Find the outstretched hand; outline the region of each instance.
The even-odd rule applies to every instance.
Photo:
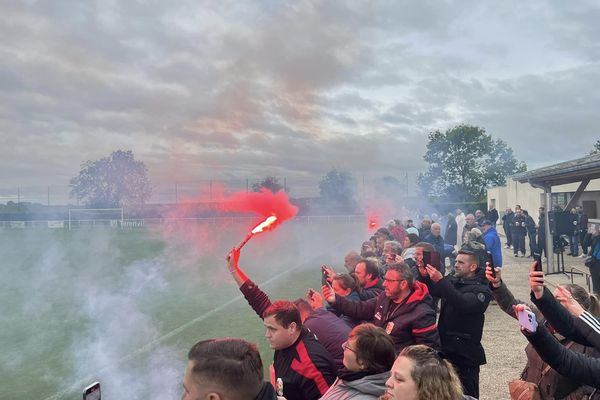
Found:
[[[534,260],[530,267],[530,274],[529,283],[532,291],[537,300],[542,297],[544,290],[544,286],[545,282],[544,275],[543,271],[536,271],[535,269],[537,264]]]
[[[576,317],[581,316],[585,311],[583,307],[575,300],[570,292],[563,286],[557,286],[556,298],[570,313]]]
[[[321,266],[323,267],[327,275],[327,278],[328,282],[332,282],[336,274],[335,270],[330,266],[326,265]]]
[[[431,280],[435,283],[439,282],[443,277],[443,276],[439,270],[428,264],[425,268],[426,268],[426,272]]]
[[[496,267],[495,269],[494,267],[495,274],[495,278],[492,272],[492,268],[489,263],[490,262],[486,262],[486,266],[485,273],[486,278],[494,288],[497,288],[501,286],[501,269]]]
[[[232,271],[238,268],[238,264],[241,252],[241,250],[235,247],[233,247],[231,251],[228,254],[226,258],[228,265],[229,270]]]
[[[538,324],[535,316],[532,312],[529,306],[522,304],[513,305],[513,310],[518,319],[521,331],[527,335],[535,333],[537,329]]]
[[[320,293],[316,292],[311,288],[308,291],[307,295],[307,299],[312,308],[315,309],[322,308],[323,306],[323,298]]]
[[[321,289],[322,289],[323,298],[329,303],[331,304],[335,303],[335,294],[333,290],[330,286],[326,285],[323,285]]]

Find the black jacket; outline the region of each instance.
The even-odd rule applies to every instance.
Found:
[[[452,363],[464,366],[478,366],[486,363],[485,352],[481,343],[482,334],[485,318],[485,312],[491,298],[491,292],[488,285],[482,283],[476,279],[464,279],[449,275],[434,283],[427,277],[423,278],[433,295],[442,299],[438,327],[442,351]]]
[[[511,229],[511,233],[518,234],[526,234],[527,219],[525,215],[521,213],[519,214],[515,214],[512,220]]]
[[[498,211],[494,208],[487,211],[486,218],[487,219],[492,222],[492,226],[494,226],[495,227],[499,217]]]
[[[369,300],[369,299],[377,297],[379,294],[383,292],[382,280],[381,278],[377,278],[378,280],[376,284],[367,288],[362,288],[359,292],[360,301],[361,300]]]
[[[268,382],[265,382],[261,390],[255,398],[254,400],[276,400],[277,396],[276,392],[272,385]]]
[[[446,229],[444,237],[444,242],[453,246],[457,244],[457,226],[455,218],[449,218],[446,227]]]
[[[436,317],[431,298],[426,285],[420,282],[414,282],[413,290],[403,303],[395,303],[383,293],[367,301],[355,302],[336,295],[336,299],[332,307],[356,319],[369,320],[376,326],[384,328],[392,338],[397,352],[410,345],[417,344],[424,344],[439,350],[439,337],[436,322]]]
[[[287,348],[274,351],[274,368],[275,376],[273,380],[282,378],[284,389],[284,397],[289,400],[297,400],[318,399],[325,393],[336,378],[337,371],[332,357],[322,344],[318,342],[314,335],[303,327],[301,334],[293,345]],[[267,295],[252,281],[248,280],[240,288],[248,303],[261,318],[266,309],[272,304]]]
[[[553,327],[558,332],[565,337],[583,345],[593,347],[600,351],[600,322],[590,314],[586,312],[580,317],[576,318],[565,309],[556,299],[545,286],[542,297],[538,300],[531,292],[531,300]]]
[[[534,348],[532,344],[528,344],[525,350],[527,359],[527,363],[521,375],[521,379],[538,385],[544,399],[581,400],[584,395],[588,395],[593,392],[593,389],[586,385],[581,385],[578,381],[560,374],[552,368],[547,369],[547,363],[543,361]],[[493,297],[504,312],[516,319],[517,317],[514,311],[513,306],[517,304],[523,304],[524,302],[515,298],[503,281],[500,287],[496,288],[491,288]],[[554,336],[561,345],[567,346],[572,350],[581,354],[594,355],[599,353],[592,347],[587,347],[564,338],[563,336],[556,333]],[[531,309],[535,313],[540,325],[544,325],[549,324],[535,305],[531,305]]]
[[[526,230],[528,235],[536,235],[537,230],[535,222],[533,218],[529,215],[530,216],[526,216]]]
[[[507,213],[502,216],[502,221],[503,229],[506,231],[504,232],[510,231],[515,213],[513,212],[509,213]]]
[[[582,354],[574,352],[560,344],[548,331],[544,326],[538,326],[536,333],[529,335],[525,335],[542,359],[555,369],[560,374],[578,381],[584,384],[600,389],[600,359],[588,357]]]

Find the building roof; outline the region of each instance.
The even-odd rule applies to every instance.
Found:
[[[512,179],[521,183],[529,183],[535,187],[541,188],[583,181],[587,179],[591,180],[600,178],[600,153],[598,154],[590,155],[577,159],[560,163],[514,175],[513,174]]]

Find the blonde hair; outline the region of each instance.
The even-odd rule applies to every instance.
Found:
[[[428,400],[432,399],[441,400],[459,400],[463,398],[463,393],[460,381],[452,365],[446,360],[441,357],[436,350],[424,345],[415,345],[406,347],[402,350],[399,356],[405,357],[413,361],[414,365],[411,371],[411,377],[415,382],[417,389],[418,400]]]

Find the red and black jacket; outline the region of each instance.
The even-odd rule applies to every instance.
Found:
[[[395,303],[385,295],[385,291],[376,297],[362,302],[352,301],[336,295],[335,303],[331,306],[346,315],[358,320],[370,321],[375,325],[384,329],[388,332],[394,341],[395,348],[397,352],[410,345],[423,344],[440,350],[440,342],[436,322],[436,316],[432,300],[426,285],[415,280],[410,295],[401,303]]]
[[[273,382],[279,377],[283,382],[283,395],[288,400],[315,400],[321,398],[336,378],[337,371],[332,357],[322,344],[316,340],[315,336],[303,327],[301,333],[293,345],[285,349],[274,351],[274,377],[271,377]],[[261,318],[264,312],[272,303],[266,294],[252,281],[248,280],[240,288],[248,303]]]

